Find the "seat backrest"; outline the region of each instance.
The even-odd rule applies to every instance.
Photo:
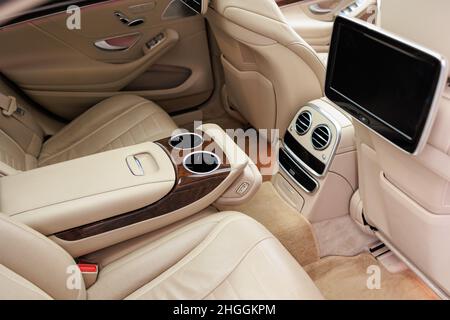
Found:
[[[9,116],[5,116],[0,109],[0,174],[4,175],[13,173],[16,170],[24,171],[37,167],[37,158],[41,150],[44,134],[42,129],[35,120],[26,101],[21,98],[18,94],[0,78],[0,92],[6,96],[12,96],[16,98],[18,106],[26,112],[20,114],[16,114]]]
[[[299,108],[309,101],[323,96],[323,88],[325,76],[325,66],[312,47],[307,44],[287,23],[281,11],[274,0],[213,0],[206,15],[221,51],[229,102],[234,107],[256,128],[269,129],[278,128],[282,136],[288,125]]]
[[[450,294],[450,220],[450,88],[447,88],[441,100],[436,120],[426,146],[419,156],[409,155],[399,150],[360,124],[355,123],[355,132],[357,141],[359,173],[359,186],[366,220],[378,229],[379,235],[399,251],[440,288]],[[450,1],[444,0],[381,0],[380,27],[431,48],[450,59],[450,42],[445,32],[450,26]]]
[[[86,291],[83,279],[80,275],[74,260],[66,251],[47,238],[28,227],[17,222],[0,213],[0,300],[8,299],[86,299]]]

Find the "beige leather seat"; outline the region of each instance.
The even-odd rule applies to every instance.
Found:
[[[325,65],[314,49],[303,40],[292,28],[288,23],[274,0],[212,0],[206,15],[222,53],[222,60],[229,103],[236,110],[250,123],[257,128],[280,128],[280,134],[284,135],[285,130],[299,108],[309,101],[322,97],[325,77]]]
[[[108,150],[132,145],[147,141],[153,141],[170,136],[177,127],[166,112],[154,103],[138,96],[130,95],[119,95],[103,101],[90,109],[65,127],[59,132],[44,143],[44,132],[34,119],[31,110],[26,110],[24,115],[0,116],[0,161],[15,170],[27,170],[81,157]],[[27,108],[22,100],[17,100],[20,108]]]
[[[66,285],[70,276],[67,272],[75,263],[71,256],[50,240],[26,226],[17,223],[3,215],[0,215],[0,299],[322,299],[320,292],[305,272],[279,242],[261,225],[247,216],[236,212],[224,212],[211,215],[173,231],[146,245],[102,267],[97,281],[87,291],[82,280],[79,289],[71,290]]]

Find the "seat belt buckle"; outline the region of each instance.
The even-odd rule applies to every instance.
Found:
[[[85,287],[88,288],[93,285],[96,281],[98,276],[98,266],[97,264],[87,263],[78,263],[77,265],[80,270],[83,277],[85,283]]]
[[[9,104],[3,108],[3,114],[6,116],[10,116],[14,114],[17,110],[18,109],[17,104],[16,98],[12,96],[8,96],[9,100]],[[22,112],[24,111],[21,108]]]

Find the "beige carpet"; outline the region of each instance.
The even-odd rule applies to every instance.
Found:
[[[252,217],[258,221],[274,234],[287,249],[297,260],[302,265],[306,265],[318,260],[318,252],[315,240],[310,223],[299,213],[284,201],[278,194],[270,182],[265,182],[255,196],[248,202],[244,205],[233,207],[220,206],[219,210],[232,210],[244,213]]]
[[[379,241],[376,237],[365,234],[356,224],[349,215],[337,218],[316,223],[312,225],[318,244],[320,255],[320,257],[333,256],[350,256],[352,257],[364,252],[368,252],[368,248]]]
[[[326,299],[341,300],[416,300],[437,299],[437,297],[414,273],[409,270],[403,272],[392,274],[387,271],[369,254],[365,253],[354,257],[328,257],[306,266],[305,269],[314,281]],[[380,266],[381,272],[381,288],[370,290],[367,286],[367,281],[370,275],[367,272],[367,268],[372,265]]]

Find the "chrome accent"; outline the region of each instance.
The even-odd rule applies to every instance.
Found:
[[[133,20],[128,23],[128,27],[135,27],[145,23],[145,20],[142,18],[138,18]]]
[[[298,186],[304,191],[309,194],[314,194],[319,188],[319,182],[312,177],[309,173],[309,172],[305,170],[301,164],[297,162],[297,160],[292,157],[292,153],[285,149],[285,146],[283,146],[282,150],[284,150],[286,154],[293,162],[297,164],[298,168],[302,171],[315,182],[316,186],[316,188],[312,191],[307,190],[307,189],[300,184],[290,173],[288,169],[286,168],[279,162],[279,165],[283,172],[288,175],[294,183]]]
[[[308,103],[307,105],[327,118],[332,123],[336,130],[336,134],[337,134],[331,155],[327,162],[323,173],[319,174],[302,161],[293,151],[282,142],[282,145],[289,153],[298,162],[313,175],[319,178],[324,177],[327,173],[332,162],[335,156],[337,147],[339,145],[341,137],[342,128],[340,124],[327,112],[318,106],[312,103]],[[339,108],[336,109],[342,113]],[[301,144],[298,140],[296,141]],[[323,160],[318,159],[321,161]]]
[[[191,9],[182,2],[179,0],[172,0],[167,6],[164,10],[161,17],[162,20],[166,20],[179,19],[188,17],[195,16],[197,13]]]
[[[204,138],[199,134],[191,132],[185,132],[187,133],[183,133],[177,134],[173,136],[169,139],[169,144],[173,149],[180,150],[185,150],[194,149],[200,146],[204,143]],[[182,135],[187,135],[196,136],[200,138],[201,142],[201,144],[197,146],[195,146],[191,148],[185,149],[176,147],[171,144],[172,140],[180,136],[184,136]]]
[[[299,135],[303,136],[304,135],[308,132],[311,127],[312,123],[312,114],[308,111],[302,111],[297,118],[295,125],[296,125],[296,131]]]
[[[119,11],[115,11],[114,14],[119,20],[121,22],[129,27],[134,27],[142,24],[146,21],[142,18],[139,18],[131,20],[124,14],[123,13]]]
[[[201,14],[203,12],[199,12],[193,8],[184,0],[180,0],[183,4],[193,11],[197,14]],[[198,1],[194,0],[194,1],[198,3]],[[204,0],[202,1],[206,1],[208,0]],[[201,1],[203,0],[199,0]]]
[[[130,48],[127,46],[114,46],[107,43],[106,40],[99,40],[94,43],[95,46],[100,49],[106,51],[124,51]]]
[[[207,175],[212,173],[219,169],[220,165],[222,164],[220,159],[219,156],[212,152],[206,151],[198,151],[190,153],[189,153],[183,160],[182,164],[185,169],[190,172],[197,175]],[[209,154],[216,158],[217,162],[217,167],[212,170],[208,172],[202,173],[196,172],[189,169],[186,165],[186,163],[187,159],[193,155],[195,154]]]
[[[434,57],[440,61],[441,65],[441,72],[436,90],[426,123],[423,130],[421,139],[420,139],[415,151],[411,153],[401,148],[365,124],[355,117],[352,118],[378,136],[405,154],[416,156],[421,153],[427,143],[439,107],[439,102],[444,89],[445,89],[448,77],[448,63],[447,59],[438,53],[419,44],[406,39],[372,24],[366,22],[356,18],[352,18],[341,14],[339,16],[372,30],[383,34],[394,39],[404,43],[420,51],[422,51]]]
[[[311,142],[314,148],[315,149],[319,151],[325,150],[330,144],[332,139],[332,134],[330,129],[327,125],[323,124],[319,124],[321,125],[316,126],[313,131],[311,137]]]

